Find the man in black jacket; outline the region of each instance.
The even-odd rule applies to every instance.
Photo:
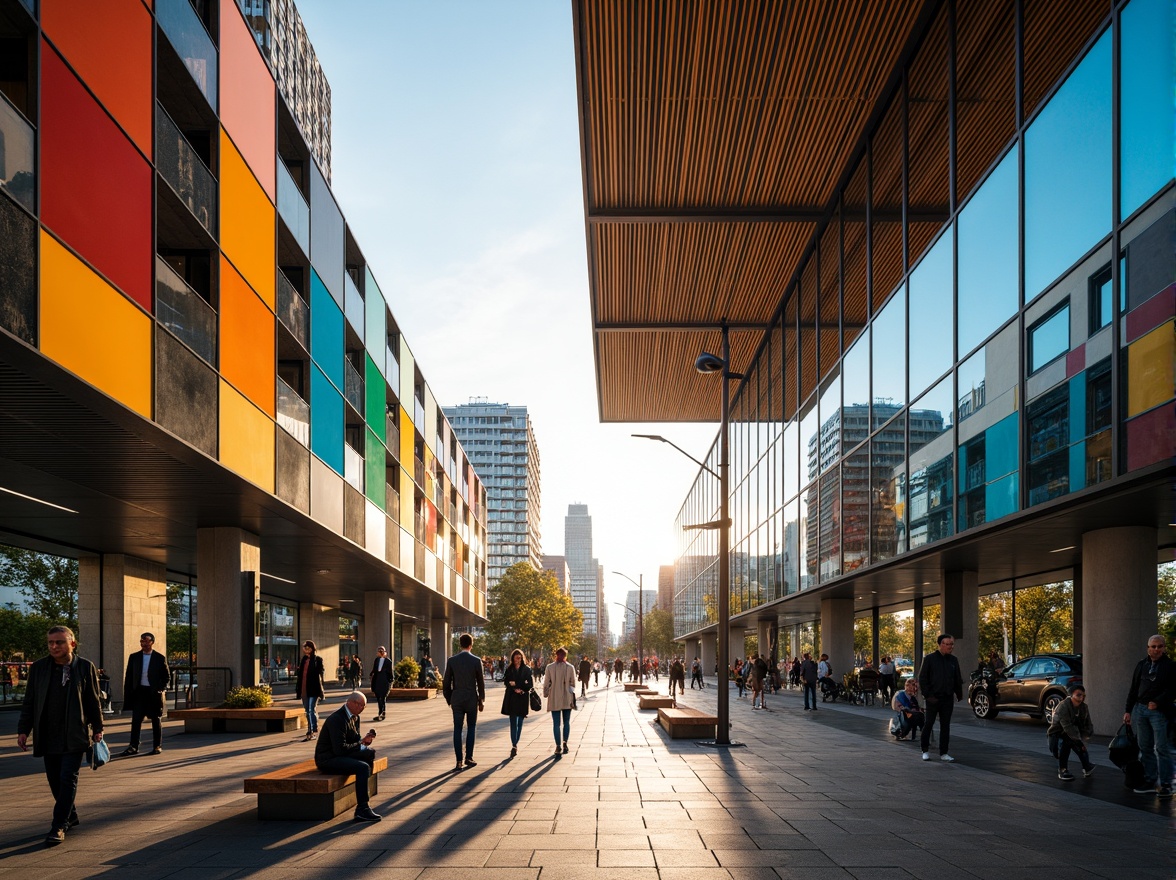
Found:
[[[481,658],[472,654],[473,637],[464,632],[458,641],[462,651],[447,660],[443,681],[443,695],[453,712],[453,741],[456,758],[456,770],[462,770],[462,731],[464,723],[466,730],[464,767],[476,767],[474,755],[477,715],[484,708],[485,694],[484,672]]]
[[[953,762],[954,758],[949,754],[950,722],[954,706],[963,696],[962,676],[958,661],[953,655],[954,639],[950,634],[941,634],[938,638],[938,650],[924,657],[919,674],[919,685],[925,697],[926,707],[926,720],[921,733],[921,744],[922,760],[927,761],[932,760],[929,751],[931,729],[937,716],[940,722],[939,739],[940,761]]]
[[[33,735],[34,756],[43,756],[46,774],[55,802],[51,828],[45,842],[52,847],[64,842],[66,830],[80,824],[74,805],[80,768],[84,754],[91,743],[102,740],[103,724],[96,667],[89,661],[75,655],[77,643],[71,629],[56,625],[47,631],[49,656],[38,660],[31,666],[17,728],[17,745],[26,752],[29,733]]]
[[[371,688],[378,704],[378,713],[374,720],[379,721],[384,720],[386,711],[386,700],[393,678],[393,668],[384,646],[379,646],[377,650],[377,658],[373,661],[370,675],[371,679]]]
[[[382,817],[369,807],[369,781],[376,752],[370,747],[374,737],[374,730],[361,738],[359,730],[360,716],[366,705],[366,696],[358,690],[351,693],[342,707],[330,715],[324,723],[316,744],[314,758],[316,766],[323,772],[356,776],[356,788],[357,806],[353,817],[358,821],[379,821]]]
[[[1172,798],[1173,763],[1167,733],[1168,726],[1176,717],[1176,663],[1166,655],[1166,639],[1157,633],[1148,639],[1147,656],[1138,663],[1134,670],[1127,700],[1123,722],[1130,725],[1138,741],[1146,781],[1144,785],[1135,789],[1135,793],[1156,793],[1161,798]]]
[[[160,755],[162,735],[161,717],[164,707],[166,689],[170,681],[170,672],[163,655],[153,649],[155,638],[152,633],[144,632],[140,639],[141,651],[130,655],[125,674],[123,695],[125,711],[132,711],[132,717],[129,746],[120,753],[120,757],[137,755],[140,745],[141,727],[144,717],[149,718],[151,722],[153,741],[152,755]]]

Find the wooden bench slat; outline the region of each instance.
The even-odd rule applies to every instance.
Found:
[[[326,794],[356,783],[355,775],[330,774],[319,770],[312,759],[249,778],[244,781],[244,793]],[[373,776],[388,768],[388,757],[377,757],[373,763]]]

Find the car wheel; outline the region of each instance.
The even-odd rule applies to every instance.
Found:
[[[993,704],[988,693],[982,690],[975,693],[972,697],[972,708],[975,715],[981,719],[991,719],[997,717],[998,711]]]
[[[1056,710],[1061,703],[1066,698],[1062,695],[1057,693],[1051,693],[1046,696],[1043,705],[1043,717],[1047,724],[1052,724]]]

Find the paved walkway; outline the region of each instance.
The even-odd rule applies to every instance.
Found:
[[[477,880],[690,880],[896,880],[900,878],[1100,878],[1154,880],[1176,876],[1173,804],[1123,790],[1120,773],[1103,759],[1093,779],[1061,783],[1045,747],[1044,724],[1015,716],[982,723],[957,710],[952,749],[958,764],[922,763],[915,745],[894,742],[886,733],[887,709],[825,705],[816,713],[801,712],[799,692],[782,692],[761,712],[732,695],[732,737],[745,747],[720,750],[668,739],[620,688],[593,688],[573,719],[570,755],[556,759],[548,714],[527,719],[518,758],[510,760],[506,719],[497,713],[501,686],[494,685],[478,730],[477,767],[454,774],[450,714],[442,700],[392,705],[375,744],[391,761],[372,806],[386,818],[379,824],[352,823],[349,814],[330,822],[260,822],[240,780],[259,771],[310,757],[313,747],[290,734],[183,736],[177,723],[165,724],[164,755],[117,760],[95,773],[83,767],[78,806],[83,824],[49,854],[42,844],[51,807],[40,761],[14,748],[16,712],[0,712],[0,790],[4,817],[0,843],[0,877],[264,878],[370,878],[414,880],[468,876]],[[686,693],[682,703],[714,709],[714,686]],[[115,752],[127,742],[128,715],[107,724]],[[324,710],[342,704],[336,691]]]

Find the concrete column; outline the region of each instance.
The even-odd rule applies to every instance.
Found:
[[[701,648],[701,657],[702,669],[704,677],[713,677],[715,668],[717,651],[717,633],[712,633],[708,632],[703,634],[700,638]]]
[[[451,638],[449,622],[443,619],[433,619],[430,624],[431,639],[430,654],[433,663],[438,669],[438,676],[442,675],[449,655]],[[531,658],[527,657],[526,662],[530,662]]]
[[[1096,734],[1113,735],[1119,727],[1134,665],[1146,655],[1147,639],[1156,632],[1157,612],[1156,529],[1147,527],[1117,527],[1086,533],[1082,539],[1082,607],[1083,680]]]
[[[976,571],[953,571],[945,570],[941,572],[942,594],[941,617],[943,632],[953,635],[955,642],[954,655],[958,659],[962,669],[970,671],[976,668],[979,657],[978,632],[978,580]]]
[[[728,643],[730,656],[722,659],[722,664],[729,666],[732,660],[736,658],[745,659],[746,655],[745,646],[745,627],[742,625],[732,625],[729,630],[729,638]]]
[[[360,650],[365,670],[370,671],[370,667],[376,656],[376,649],[381,646],[385,647],[391,656],[393,642],[392,631],[392,622],[394,610],[394,599],[392,593],[380,590],[364,592],[364,617],[362,623]]]
[[[870,659],[871,663],[876,670],[879,665],[880,661],[879,639],[880,619],[880,609],[876,606],[872,609],[871,622],[871,636]]]
[[[254,628],[259,598],[260,566],[260,550],[257,536],[235,527],[198,528],[197,566],[198,586],[197,621],[199,667],[227,667],[233,685],[254,685],[260,679],[254,648]],[[222,701],[224,680],[219,673],[209,672],[200,675],[199,698],[201,705],[215,705]]]
[[[155,650],[167,656],[166,599],[166,573],[163,565],[120,554],[107,554],[95,557],[79,558],[78,653],[106,671],[110,678],[112,703],[124,702],[123,685],[128,655],[140,651],[139,638],[144,631],[155,635]]]
[[[759,654],[770,662],[772,627],[772,620],[757,620],[757,650]]]
[[[395,657],[393,661],[397,662],[405,657],[416,658],[416,624],[413,622],[401,622],[399,625],[401,629],[401,656]]]
[[[1073,652],[1079,654],[1083,653],[1082,647],[1083,609],[1083,579],[1082,566],[1078,565],[1073,568],[1072,581],[1073,585],[1072,598]]]
[[[328,686],[339,683],[338,668],[340,656],[339,643],[339,609],[305,602],[299,604],[298,628],[299,644],[309,639],[315,643],[318,655],[322,659],[324,670],[324,679]],[[300,647],[298,656],[302,656]]]
[[[830,598],[821,599],[821,651],[828,654],[833,668],[834,678],[839,681],[844,674],[852,671],[854,658],[854,600],[850,598]]]
[[[924,622],[923,611],[924,601],[922,597],[916,597],[914,601],[913,618],[912,622],[914,643],[913,651],[914,655],[911,659],[915,677],[919,675],[922,659],[926,654],[924,643],[923,632]]]

